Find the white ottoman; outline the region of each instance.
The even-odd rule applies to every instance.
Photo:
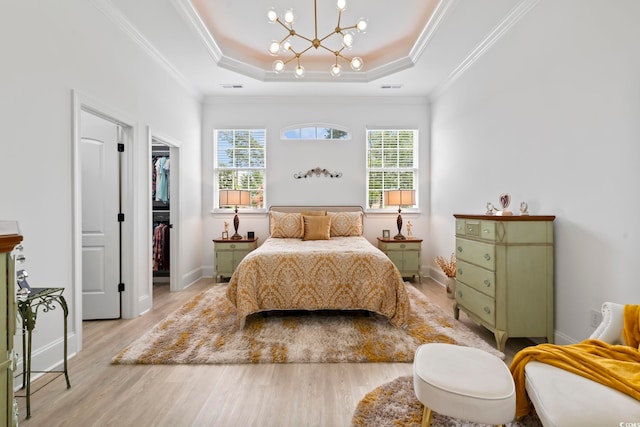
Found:
[[[474,348],[440,343],[420,345],[415,353],[413,366],[414,378],[414,389],[418,400],[425,405],[422,426],[430,426],[432,411],[460,419],[480,423],[501,425],[511,421],[515,418],[515,386],[510,372],[506,364],[499,358],[485,351]]]

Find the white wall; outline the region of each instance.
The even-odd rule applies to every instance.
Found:
[[[135,292],[136,286],[144,286],[150,275],[146,242],[151,230],[147,230],[148,184],[144,179],[149,176],[147,126],[182,143],[183,172],[182,183],[182,239],[188,243],[201,238],[200,157],[201,104],[109,19],[89,1],[66,0],[53,2],[3,2],[0,24],[3,64],[0,68],[0,115],[2,134],[0,141],[0,177],[3,183],[0,218],[18,220],[24,237],[25,253],[32,286],[63,286],[71,309],[69,327],[71,354],[78,349],[76,315],[79,296],[74,294],[72,255],[73,235],[73,186],[72,90],[132,119],[136,125],[132,150],[139,162],[133,165],[135,181],[130,190],[140,198],[134,201],[136,209],[129,218],[138,224],[139,254],[125,262],[138,265],[140,272],[126,292]],[[60,347],[62,327],[52,313],[41,313],[34,338],[34,369],[48,368],[62,358]],[[185,275],[194,270],[200,272],[202,255],[200,245],[183,245],[181,274]]]
[[[637,196],[640,179],[640,77],[640,3],[634,0],[599,1],[567,0],[561,1],[543,0],[457,80],[432,102],[432,255],[452,253],[454,246],[454,213],[483,213],[488,200],[497,205],[497,196],[503,192],[511,193],[515,212],[521,201],[528,202],[532,214],[555,214],[556,337],[558,342],[581,341],[592,332],[589,310],[598,310],[603,302],[640,303],[640,291],[633,267],[640,253],[640,200]]]
[[[313,99],[283,96],[276,98],[210,98],[205,101],[203,115],[203,182],[202,205],[204,221],[204,270],[206,275],[213,274],[213,248],[212,239],[221,235],[224,220],[231,222],[234,213],[213,214],[213,132],[215,128],[236,127],[261,127],[267,129],[267,205],[351,205],[364,206],[366,201],[366,130],[368,126],[382,126],[414,128],[419,130],[420,145],[419,149],[420,165],[419,179],[421,188],[419,199],[420,214],[403,214],[403,219],[412,221],[414,237],[423,237],[428,244],[429,178],[429,109],[426,98],[374,98],[322,97]],[[318,141],[280,141],[280,130],[291,125],[317,122],[344,126],[352,131],[352,140],[336,142]],[[395,230],[395,214],[367,214],[364,223],[364,235],[374,244],[382,229]],[[255,231],[261,242],[268,236],[268,217],[264,214],[248,214],[240,212],[240,233],[244,234],[249,230]],[[305,179],[295,179],[294,174],[307,171],[316,167],[343,173],[342,178],[313,177]]]

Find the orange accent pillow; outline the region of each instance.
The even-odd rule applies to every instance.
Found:
[[[304,227],[304,231],[303,240],[329,240],[330,238],[331,217],[327,216],[303,216]]]
[[[304,216],[323,216],[327,215],[327,211],[325,210],[313,210],[305,211],[307,210],[302,210],[301,213]]]

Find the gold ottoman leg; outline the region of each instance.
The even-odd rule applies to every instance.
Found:
[[[421,427],[430,427],[432,418],[432,413],[431,409],[426,406],[424,406],[422,421]]]

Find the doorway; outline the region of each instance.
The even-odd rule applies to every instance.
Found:
[[[151,228],[152,236],[151,259],[152,288],[168,287],[170,291],[177,291],[181,290],[179,270],[180,241],[179,237],[180,191],[179,177],[180,163],[180,144],[168,137],[154,134],[150,130],[151,160],[150,158],[151,204]]]

